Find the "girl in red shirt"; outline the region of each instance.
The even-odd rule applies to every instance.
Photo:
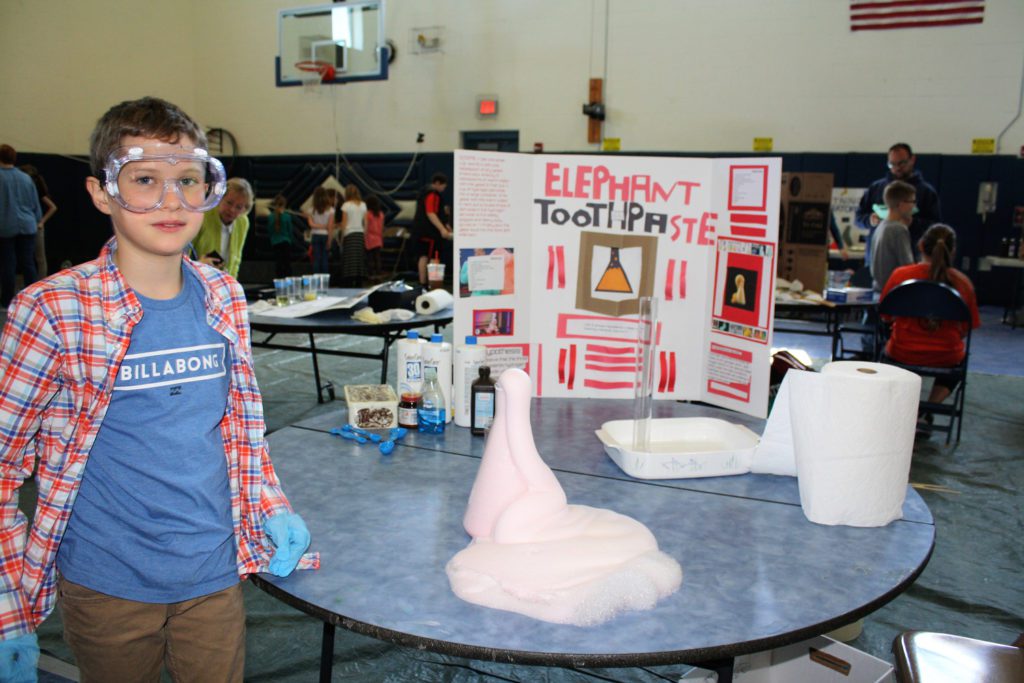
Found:
[[[884,353],[900,363],[941,367],[951,367],[959,364],[965,356],[964,338],[969,330],[966,322],[935,320],[924,318],[894,317],[892,321],[892,331]],[[971,318],[970,328],[976,328],[981,324],[974,289],[968,277],[952,266],[957,239],[952,228],[944,224],[935,224],[928,229],[918,243],[918,251],[923,256],[920,263],[900,267],[893,271],[882,292],[883,299],[894,287],[909,280],[926,279],[946,284],[957,290],[970,310]],[[933,385],[928,401],[938,403],[948,397],[954,387],[938,378]]]
[[[383,229],[385,217],[380,200],[376,195],[369,195],[365,201],[367,212],[365,217],[364,246],[371,276],[376,277],[382,272],[381,259],[381,251],[383,244]]]

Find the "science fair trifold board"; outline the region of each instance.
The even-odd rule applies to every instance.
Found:
[[[536,396],[632,399],[636,375],[639,299],[646,295],[659,300],[653,362],[654,398],[699,400],[763,417],[767,412],[780,194],[780,158],[659,158],[622,156],[538,155],[457,151],[455,157],[454,200],[456,281],[455,340],[474,333],[488,348],[488,362],[495,374],[506,367],[521,367],[532,376]]]

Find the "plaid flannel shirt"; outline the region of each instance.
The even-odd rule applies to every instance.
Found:
[[[111,238],[97,259],[60,273],[22,291],[11,304],[0,344],[0,636],[5,640],[31,631],[52,612],[56,598],[56,553],[64,533],[91,448],[108,407],[118,368],[129,346],[132,329],[142,318],[142,307],[112,260],[117,241]],[[221,426],[230,485],[233,523],[237,544],[237,565],[239,576],[266,570],[273,549],[264,531],[263,520],[290,508],[269,459],[261,400],[254,373],[245,298],[238,282],[213,268],[185,259],[186,267],[198,275],[203,287],[208,324],[228,340],[231,351],[231,378],[227,407]],[[38,504],[26,542],[27,518],[18,508],[18,489],[38,459]],[[317,568],[319,557],[314,552],[303,556],[299,568]]]

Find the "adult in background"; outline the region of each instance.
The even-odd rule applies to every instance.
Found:
[[[57,212],[57,207],[50,195],[45,181],[35,166],[26,163],[19,168],[33,180],[43,214],[38,224],[35,245],[35,257],[38,279],[48,276],[48,265],[45,250],[44,228],[46,222]]]
[[[862,197],[855,215],[856,224],[869,231],[865,247],[865,263],[871,264],[871,247],[874,230],[884,219],[875,212],[875,205],[884,205],[884,192],[887,185],[896,180],[906,182],[913,186],[916,192],[916,212],[909,228],[911,243],[915,248],[928,226],[942,221],[940,201],[935,188],[923,178],[920,172],[915,170],[916,157],[908,143],[898,142],[889,148],[887,160],[888,172],[885,177],[872,182]]]
[[[427,286],[427,262],[434,252],[439,250],[441,240],[452,240],[453,232],[450,225],[445,225],[440,216],[442,212],[442,193],[447,189],[448,179],[446,175],[439,172],[432,175],[431,184],[422,190],[417,198],[416,209],[412,227],[413,248],[418,257],[417,262],[419,280],[422,285]]]
[[[26,287],[36,281],[37,275],[35,260],[35,241],[42,214],[35,185],[29,176],[14,166],[17,157],[16,150],[9,145],[3,143],[0,147],[0,304],[6,309],[16,293],[16,275],[19,267],[23,275],[23,280]]]
[[[349,184],[345,187],[344,202],[341,206],[341,219],[342,281],[342,287],[361,287],[366,274],[366,259],[364,239],[365,221],[367,208],[356,185]]]
[[[248,215],[254,201],[254,192],[249,182],[242,178],[232,178],[227,181],[227,190],[219,205],[205,213],[202,225],[199,233],[193,242],[193,247],[200,261],[218,267],[237,279],[244,245],[250,225]]]

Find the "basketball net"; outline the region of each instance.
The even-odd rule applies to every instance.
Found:
[[[300,77],[304,92],[308,94],[318,94],[322,92],[322,85],[333,82],[335,75],[335,68],[327,62],[319,61],[302,61],[295,63],[295,67],[300,70]]]

